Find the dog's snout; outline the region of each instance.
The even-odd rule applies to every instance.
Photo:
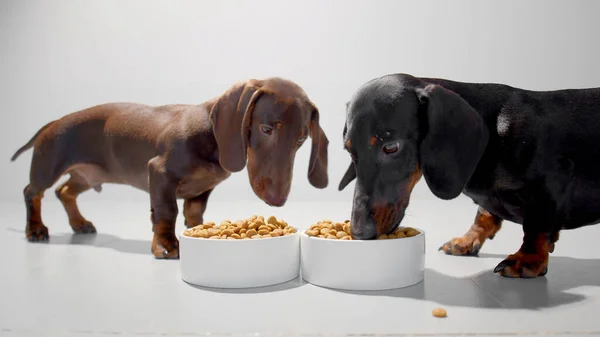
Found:
[[[364,226],[360,227],[355,227],[351,228],[351,237],[357,240],[368,240],[375,239],[376,237],[376,232],[373,226]]]
[[[264,197],[267,204],[271,206],[279,207],[283,206],[286,202],[288,198],[284,195],[272,190],[267,190]]]
[[[256,194],[266,203],[270,206],[281,207],[286,203],[290,188],[290,184],[284,184],[276,182],[269,178],[257,178],[252,186]]]
[[[356,214],[352,216],[351,225],[351,235],[353,239],[360,240],[368,240],[375,239],[377,235],[377,231],[375,226],[372,220],[367,217],[366,218]]]

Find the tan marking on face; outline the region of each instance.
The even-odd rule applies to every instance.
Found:
[[[409,198],[412,191],[414,187],[422,177],[422,173],[419,165],[417,165],[414,172],[411,175],[408,182],[405,194],[401,198],[397,204],[393,207],[385,206],[387,207],[375,207],[373,211],[373,219],[376,225],[377,235],[385,234],[388,230],[388,226],[391,225],[393,218],[395,214],[401,211],[408,203]]]
[[[382,234],[386,233],[388,227],[391,222],[393,217],[395,213],[393,208],[388,206],[376,206],[373,210],[373,219],[375,223],[376,228],[376,232],[378,236]]]
[[[417,163],[417,165],[414,172],[413,173],[410,177],[408,187],[409,185],[408,191],[409,195],[411,193],[414,187],[420,180],[422,176],[422,173],[419,165]]]
[[[377,138],[373,136],[370,139],[369,143],[371,146],[375,146],[377,142]]]
[[[350,149],[352,144],[351,145],[351,141],[352,140],[348,139],[345,144],[348,149]]]

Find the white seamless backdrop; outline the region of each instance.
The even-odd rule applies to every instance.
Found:
[[[306,179],[310,146],[306,143],[297,155],[292,192],[287,205],[303,200],[351,201],[354,183],[342,192],[337,192],[337,185],[349,162],[349,157],[342,149],[342,131],[345,118],[345,104],[355,90],[366,81],[389,73],[404,72],[418,76],[441,77],[460,81],[497,82],[534,90],[600,86],[600,51],[598,38],[600,1],[589,0],[483,1],[415,1],[385,0],[367,1],[319,0],[291,1],[259,0],[254,1],[64,0],[1,0],[0,5],[0,109],[3,120],[0,126],[0,172],[3,180],[0,201],[21,201],[23,187],[27,184],[31,150],[21,156],[17,162],[10,164],[9,157],[48,121],[74,111],[105,102],[126,101],[157,105],[175,103],[198,103],[220,94],[237,80],[275,76],[287,77],[301,85],[320,109],[322,126],[330,141],[330,186],[324,190],[313,189]],[[255,200],[244,170],[222,183],[211,196],[211,200]],[[147,200],[147,195],[130,187],[106,185],[102,193],[86,192],[83,199]],[[433,198],[423,179],[413,193],[413,198]],[[53,193],[47,193],[47,199],[53,199]]]

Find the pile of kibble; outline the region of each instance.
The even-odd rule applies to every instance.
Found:
[[[296,229],[282,220],[278,220],[275,216],[270,216],[265,220],[263,216],[255,215],[246,219],[233,222],[226,220],[222,222],[217,227],[214,222],[210,222],[190,228],[184,231],[184,235],[190,237],[212,239],[248,239],[269,238],[290,235],[296,233]]]
[[[338,222],[334,223],[330,220],[323,220],[311,226],[305,233],[310,236],[329,239],[346,240],[352,240],[350,233],[350,220],[346,220],[345,222]],[[407,227],[400,227],[390,234],[384,234],[377,237],[377,240],[393,239],[417,236],[420,232],[413,228]]]

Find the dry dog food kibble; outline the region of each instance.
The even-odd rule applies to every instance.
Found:
[[[346,220],[344,223],[340,222],[334,223],[330,220],[323,220],[311,226],[305,233],[310,236],[329,239],[346,240],[352,240],[350,233],[350,220]],[[420,232],[413,228],[407,227],[400,227],[393,232],[394,233],[380,235],[377,240],[393,239],[417,236]]]
[[[447,313],[445,309],[441,308],[437,308],[433,310],[432,311],[432,315],[439,318],[442,318],[447,316]]]
[[[218,226],[213,222],[205,223],[188,229],[184,231],[184,235],[190,237],[212,239],[228,239],[230,240],[268,238],[290,235],[296,233],[296,229],[282,220],[278,220],[275,216],[270,216],[265,220],[263,216],[255,215],[247,219],[233,222],[226,220],[222,222]]]

